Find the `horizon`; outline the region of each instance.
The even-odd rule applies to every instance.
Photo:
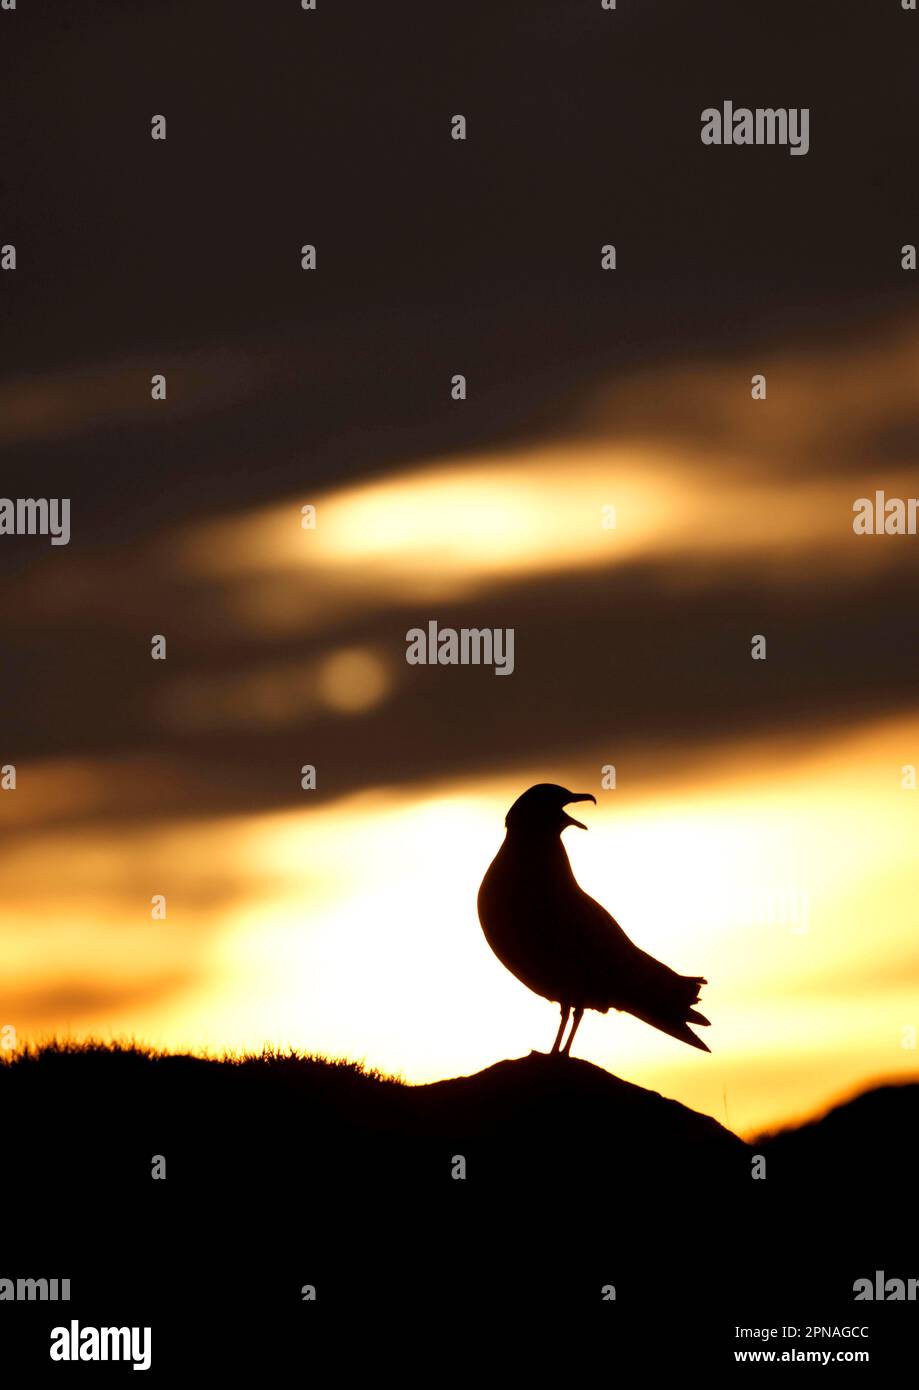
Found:
[[[503,835],[503,812],[537,770],[513,778],[468,780],[462,792],[376,790],[345,797],[323,812],[274,811],[147,826],[45,832],[0,854],[9,887],[0,921],[16,920],[22,1002],[29,998],[35,1021],[16,1030],[23,1042],[68,1026],[72,1033],[135,1034],[172,1051],[291,1045],[309,1052],[354,1057],[415,1083],[472,1072],[501,1057],[548,1049],[557,1018],[553,1006],[526,991],[491,957],[475,917],[475,891]],[[625,1078],[669,1095],[746,1135],[805,1117],[877,1076],[904,1077],[916,1068],[907,1030],[913,1017],[907,856],[913,817],[890,824],[908,794],[879,775],[919,733],[919,724],[887,720],[801,748],[763,741],[708,756],[706,796],[694,791],[697,763],[648,760],[640,768],[641,788],[597,789],[598,805],[587,809],[588,831],[568,830],[563,838],[580,883],[613,911],[633,940],[679,970],[705,973],[711,1057],[699,1058],[627,1015],[587,1013],[574,1052]],[[151,891],[172,879],[165,921],[143,921],[151,909],[115,887],[102,914],[70,907],[68,926],[57,926],[56,890],[35,890],[39,863],[50,857],[78,882],[89,854],[152,864]],[[23,938],[14,882],[29,880],[33,931]],[[67,991],[74,973],[88,973],[83,1019]],[[203,909],[203,893],[226,871],[229,899]],[[838,861],[857,864],[862,886],[831,878]],[[877,926],[871,937],[858,932],[872,902]],[[427,904],[442,898],[444,881],[452,885],[433,922]],[[780,794],[769,764],[778,756],[782,770]],[[879,996],[885,1007],[886,1033],[878,1028]],[[854,822],[848,809],[857,796],[863,811]],[[188,970],[197,922],[198,958]],[[673,873],[656,875],[660,855]],[[880,970],[882,941],[889,964]]]
[[[80,1056],[95,1052],[113,1056],[136,1055],[143,1060],[186,1060],[210,1062],[219,1065],[241,1066],[251,1064],[295,1063],[314,1064],[356,1072],[374,1082],[392,1083],[408,1088],[416,1088],[447,1081],[471,1079],[506,1063],[526,1062],[535,1057],[549,1057],[547,1053],[532,1052],[515,1057],[498,1058],[476,1072],[462,1076],[433,1077],[428,1081],[412,1081],[399,1074],[380,1070],[365,1059],[300,1052],[296,1048],[266,1043],[262,1049],[220,1053],[162,1049],[136,1038],[105,1039],[91,1035],[81,1038],[67,1036],[51,1037],[20,1045],[15,1052],[0,1051],[0,1068],[25,1061],[36,1062],[48,1054]],[[879,1077],[835,1097],[811,1113],[796,1116],[769,1129],[754,1129],[747,1133],[733,1130],[716,1116],[709,1116],[745,1143],[776,1138],[787,1132],[795,1132],[822,1120],[868,1094],[886,1089],[919,1085],[918,1071],[913,1074]],[[572,1057],[573,1061],[604,1071],[615,1080],[625,1080],[586,1058]]]

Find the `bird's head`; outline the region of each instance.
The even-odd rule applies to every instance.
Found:
[[[590,793],[576,793],[554,784],[538,784],[531,787],[514,802],[506,815],[505,824],[509,831],[539,834],[560,834],[568,825],[586,829],[585,825],[567,814],[563,807],[573,802],[590,801],[596,804],[596,798]]]

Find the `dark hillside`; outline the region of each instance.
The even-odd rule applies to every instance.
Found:
[[[110,1280],[122,1242],[145,1248],[152,1279],[166,1257],[181,1281],[221,1268],[221,1256],[259,1272],[246,1296],[275,1305],[310,1281],[343,1306],[371,1296],[375,1307],[456,1303],[529,1306],[537,1296],[591,1307],[611,1283],[619,1301],[645,1307],[663,1281],[679,1283],[684,1306],[798,1296],[849,1306],[854,1279],[883,1265],[916,1273],[913,1183],[918,1085],[881,1086],[834,1110],[821,1121],[747,1145],[711,1119],[582,1061],[560,1061],[538,1054],[498,1063],[475,1075],[412,1087],[349,1064],[295,1056],[216,1061],[89,1046],[48,1049],[0,1067],[0,1105],[4,1119],[6,1191],[17,1195],[5,1247],[35,1269],[37,1241],[54,1268],[96,1267],[101,1281]],[[740,1286],[734,1272],[754,1248],[757,1259]],[[755,1153],[766,1158],[766,1179],[751,1178]],[[150,1175],[155,1154],[166,1158],[165,1181]]]

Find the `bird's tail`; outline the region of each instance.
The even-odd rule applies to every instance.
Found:
[[[703,1026],[710,1026],[710,1021],[700,1012],[691,1006],[700,1001],[701,987],[708,982],[704,977],[690,977],[680,976],[680,983],[684,988],[687,1000],[684,1017],[673,1035],[701,1050],[710,1051],[706,1044],[687,1026],[688,1020]]]
[[[680,982],[685,988],[688,999],[688,1005],[692,1006],[700,1001],[701,987],[709,982],[703,977],[690,977],[680,976]],[[710,1021],[703,1015],[691,1007],[687,1007],[686,1018],[705,1026],[710,1026]]]
[[[662,1031],[679,1040],[708,1053],[710,1049],[703,1040],[699,1037],[682,1021],[667,1020],[656,1017],[637,1015]],[[697,1019],[707,1024],[708,1020],[703,1019],[701,1015],[696,1015]]]
[[[709,1020],[692,1006],[699,1001],[701,986],[708,982],[702,977],[674,976],[665,1006],[643,1013],[633,1007],[632,1012],[653,1026],[673,1037],[703,1051],[710,1052],[708,1047],[688,1026],[689,1021],[709,1027]]]
[[[709,1054],[711,1050],[703,1040],[684,1024],[673,1031],[673,1036]]]

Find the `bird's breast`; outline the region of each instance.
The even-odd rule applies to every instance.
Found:
[[[550,999],[558,999],[559,963],[563,953],[563,926],[558,909],[558,885],[549,862],[501,850],[484,876],[478,895],[478,916],[488,944],[507,969],[530,988]]]

